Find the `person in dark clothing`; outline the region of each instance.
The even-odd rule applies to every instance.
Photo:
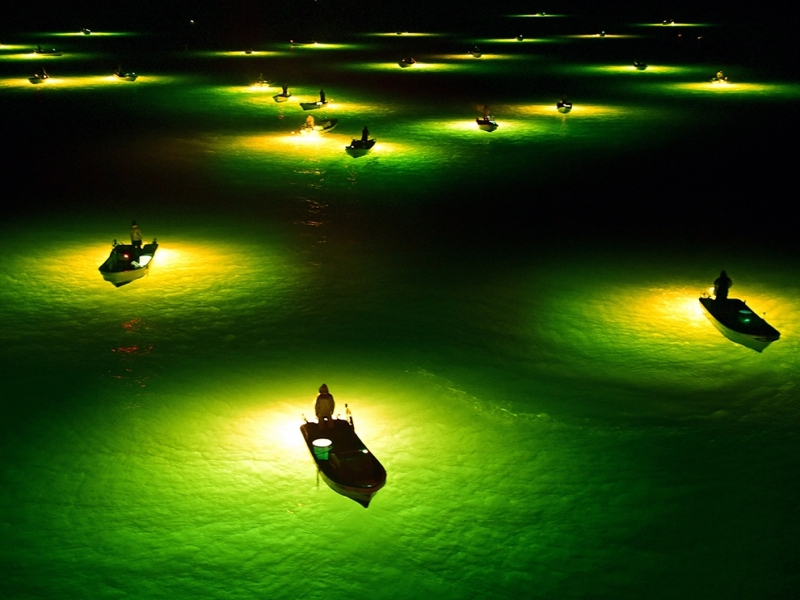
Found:
[[[714,282],[714,287],[715,299],[718,301],[727,301],[729,289],[732,285],[732,280],[727,275],[725,271],[723,270],[718,278]]]
[[[142,233],[135,220],[134,222],[133,220],[130,231],[131,243],[136,249],[140,249],[142,247],[143,239]]]
[[[324,89],[320,89],[320,102],[323,104],[327,103],[326,102],[326,95]]]
[[[361,140],[362,144],[368,142],[369,136],[369,131],[367,127],[368,126],[365,126],[362,131]]]
[[[334,398],[329,392],[326,384],[322,384],[319,390],[319,394],[316,399],[315,406],[315,411],[318,421],[319,429],[327,428],[334,429],[333,416],[335,405]]]

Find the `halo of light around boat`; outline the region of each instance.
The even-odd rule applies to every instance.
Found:
[[[62,32],[45,34],[45,37],[79,37],[83,38],[88,37],[115,37],[136,36],[141,34],[134,32],[100,32],[92,30],[90,35],[87,35],[81,31],[73,32]]]
[[[601,35],[598,31],[598,33],[588,34],[584,34],[561,36],[565,38],[576,39],[630,39],[643,37],[635,34],[610,34],[606,33]]]
[[[654,65],[648,64],[646,70],[639,70],[632,63],[627,65],[585,65],[573,67],[573,71],[598,74],[626,74],[630,73],[659,74],[675,74],[704,73],[708,70],[701,67],[693,67]]]
[[[661,23],[640,23],[635,25],[642,27],[657,27],[661,28],[674,27],[712,27],[715,25],[711,23],[678,23],[674,22],[669,24]]]
[[[788,89],[788,86],[783,86],[767,84],[728,82],[714,82],[707,81],[703,82],[681,83],[668,84],[668,88],[697,93],[732,93],[736,94],[747,93],[763,94],[764,93],[772,93]]]

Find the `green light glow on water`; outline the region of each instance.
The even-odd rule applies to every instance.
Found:
[[[374,33],[364,34],[366,35],[380,37],[393,37],[397,38],[408,37],[440,37],[444,35],[440,33],[422,32],[411,32],[404,31],[400,32],[394,32]]]
[[[508,43],[513,44],[526,44],[533,43],[537,44],[542,43],[552,42],[553,40],[549,38],[529,38],[525,37],[521,40],[514,38],[481,38],[477,40],[480,43],[488,44],[489,43],[500,43],[504,44]]]
[[[675,83],[667,84],[660,84],[672,90],[685,91],[696,93],[721,94],[765,94],[781,92],[793,92],[793,96],[797,94],[798,87],[775,85],[776,84],[753,83],[725,82],[713,82],[708,81],[704,82]]]
[[[450,54],[473,43],[474,31],[459,39],[415,38],[424,77],[390,75],[381,60],[405,56],[383,37],[353,53],[274,53],[257,69],[215,53],[194,54],[182,73],[172,49],[148,57],[171,68],[126,83],[111,76],[103,59],[77,73],[61,65],[54,79],[34,87],[6,62],[0,86],[10,147],[4,201],[18,207],[6,222],[0,274],[0,355],[4,370],[0,420],[0,597],[270,600],[602,598],[783,598],[797,590],[797,448],[800,306],[793,224],[773,198],[792,186],[768,156],[751,163],[775,132],[789,130],[799,87],[793,80],[771,82],[751,65],[721,65],[736,83],[685,88],[717,72],[665,53],[648,81],[632,79],[618,46],[569,40],[515,56]],[[322,381],[330,386],[340,414],[349,403],[361,438],[388,470],[388,482],[366,510],[321,483],[298,429]],[[697,299],[723,267],[735,281],[732,291],[782,332],[762,355],[726,339],[707,321]],[[148,275],[119,289],[103,280],[97,269],[133,219],[160,244]],[[267,78],[290,75],[291,101],[275,103],[276,86],[247,86],[261,69]],[[366,124],[377,142],[370,154],[354,160],[344,149]],[[331,133],[305,136],[296,133],[308,115],[340,120]],[[333,102],[317,112],[301,110],[323,84]],[[476,126],[485,102],[500,126],[489,134]],[[555,109],[562,92],[575,104],[567,115]],[[722,101],[706,98],[752,84]]]
[[[450,63],[427,62],[423,59],[417,59],[416,63],[409,67],[401,67],[398,62],[378,63],[355,63],[348,66],[350,69],[370,71],[389,71],[422,72],[451,71],[463,68],[462,64]]]
[[[642,37],[634,34],[612,34],[608,33],[604,34],[596,33],[591,34],[587,34],[569,35],[563,37],[567,38],[578,39],[632,39]]]
[[[218,51],[192,51],[188,53],[193,57],[200,58],[213,58],[224,57],[229,58],[233,57],[237,58],[241,57],[250,58],[259,58],[285,56],[289,53],[285,52],[256,50],[248,52],[244,50]]]
[[[596,74],[653,74],[684,75],[693,74],[698,75],[708,72],[707,68],[701,67],[654,65],[648,64],[646,69],[642,70],[637,69],[632,63],[627,65],[577,65],[570,68],[577,73]]]
[[[89,36],[80,31],[74,32],[45,33],[44,36],[57,37],[78,37],[82,38],[103,37],[132,37],[142,35],[137,32],[112,32],[96,31],[92,30]]]
[[[669,24],[661,23],[639,23],[636,25],[643,27],[649,27],[670,28],[677,27],[675,28],[688,27],[713,27],[717,25],[710,23],[682,23],[674,22]]]

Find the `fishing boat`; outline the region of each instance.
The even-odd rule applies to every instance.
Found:
[[[491,116],[484,116],[484,117],[476,119],[476,122],[480,130],[491,132],[499,128],[497,122],[492,119]]]
[[[149,272],[149,267],[159,245],[154,238],[153,242],[138,249],[130,244],[119,244],[114,240],[109,258],[98,268],[104,280],[110,282],[116,287],[120,287],[144,276]]]
[[[363,156],[370,152],[376,143],[376,139],[370,139],[365,141],[361,139],[352,139],[350,145],[346,146],[345,149],[348,155],[355,158]]]
[[[306,135],[313,133],[321,134],[329,132],[336,127],[338,123],[338,119],[327,119],[313,124],[305,123],[300,130],[301,134]]]
[[[557,108],[558,112],[565,114],[570,112],[572,109],[572,103],[564,100],[562,100],[557,102]]]
[[[286,102],[291,96],[291,92],[286,92],[288,93],[280,93],[272,97],[277,102]]]
[[[312,102],[301,102],[300,105],[303,110],[313,110],[325,107],[330,103],[330,100],[326,100],[325,102],[320,101]]]
[[[113,73],[118,79],[128,81],[135,81],[138,76],[135,72],[125,72],[121,70],[121,66]]]
[[[34,73],[34,75],[28,78],[29,82],[33,84],[40,84],[51,77],[49,75],[43,68],[40,72]]]
[[[60,52],[53,48],[48,49],[44,49],[40,46],[37,46],[37,49],[33,51],[36,54],[50,56],[62,56],[62,52]]]
[[[756,351],[761,352],[773,342],[780,338],[780,333],[752,310],[743,300],[731,298],[724,299],[713,299],[705,295],[699,299],[707,317],[711,322],[725,337],[734,342]]]
[[[646,70],[647,68],[647,64],[641,61],[635,61],[634,60],[633,65],[637,70]]]
[[[320,428],[318,423],[306,421],[300,429],[308,448],[325,483],[334,491],[357,502],[367,509],[375,494],[384,487],[386,480],[386,471],[379,461],[367,448],[355,432],[351,412],[347,408],[347,419],[333,419],[328,422],[333,424],[332,428]]]
[[[91,34],[91,30],[87,28],[84,28],[80,31],[85,35],[89,35]]]
[[[413,58],[402,58],[398,63],[401,68],[407,68],[413,66],[417,61]]]
[[[480,49],[477,45],[475,46],[474,46],[472,50],[468,51],[468,54],[474,57],[475,58],[479,58],[483,55]]]

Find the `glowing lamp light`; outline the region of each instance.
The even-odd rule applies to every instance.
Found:
[[[142,255],[139,260],[138,263],[140,267],[145,267],[148,265],[152,258],[152,256],[148,255]]]

